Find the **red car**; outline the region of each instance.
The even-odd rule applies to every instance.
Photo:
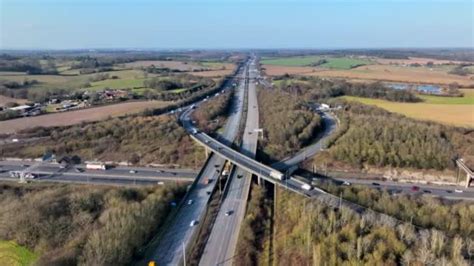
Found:
[[[421,189],[417,186],[412,186],[411,191],[416,192],[417,192]]]

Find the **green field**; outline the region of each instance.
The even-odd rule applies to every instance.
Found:
[[[360,65],[366,65],[371,63],[370,61],[362,59],[343,57],[332,57],[310,56],[296,56],[298,57],[274,58],[269,58],[261,60],[262,64],[274,65],[285,66],[309,66],[319,61],[320,60],[324,59],[328,62],[319,66],[321,67],[335,69],[350,69],[355,66]]]
[[[139,88],[143,87],[143,81],[146,79],[107,79],[109,80],[105,80],[91,83],[91,87],[87,88],[89,90],[102,90],[106,88],[117,89],[135,88]]]
[[[269,58],[261,60],[262,65],[263,64],[271,65],[290,66],[307,66],[320,60],[323,57],[317,56],[297,56],[299,57],[294,57],[274,58]]]
[[[38,256],[34,253],[30,251],[26,248],[22,247],[11,241],[6,241],[0,240],[0,265],[17,266],[26,266],[31,265],[37,260]]]
[[[468,93],[464,93],[464,97],[445,97],[439,96],[423,95],[419,95],[419,97],[423,99],[426,103],[438,104],[457,105],[474,105],[474,93],[471,92],[470,94]]]

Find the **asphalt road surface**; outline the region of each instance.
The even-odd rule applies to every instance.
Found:
[[[458,200],[474,200],[474,187],[467,188],[460,186],[448,186],[421,184],[413,184],[396,182],[386,181],[371,180],[357,179],[339,179],[332,179],[342,185],[344,181],[345,181],[352,185],[352,184],[363,185],[373,188],[382,190],[386,190],[392,194],[398,194],[402,193],[409,194],[417,194],[429,196],[437,196],[449,199]],[[463,191],[460,193],[455,191]]]
[[[0,179],[11,181],[19,180],[10,176],[10,171],[23,171],[33,165],[38,164],[28,171],[37,175],[37,178],[27,180],[37,182],[44,182],[48,181],[55,182],[78,183],[121,185],[140,185],[161,184],[166,181],[183,182],[189,182],[193,181],[197,173],[195,170],[187,169],[172,169],[162,168],[140,167],[117,167],[106,170],[90,170],[85,168],[85,165],[70,166],[66,168],[62,168],[59,164],[42,162],[44,163],[17,161],[0,161]]]
[[[187,204],[188,202],[179,209],[168,227],[163,228],[164,232],[157,240],[157,246],[151,245],[151,250],[142,263],[145,264],[153,260],[159,265],[178,265],[183,256],[183,246],[188,247],[193,236],[196,232],[196,226],[189,226],[193,220],[199,223],[202,219],[210,197],[208,193],[214,189],[218,175],[216,171],[216,165],[221,166],[226,162],[222,157],[212,154],[198,179],[196,186],[188,194],[186,201],[192,200],[192,204]],[[231,113],[227,121],[221,138],[229,143],[233,141],[237,135],[243,107],[244,85],[244,79],[238,79],[236,95],[232,104],[232,108]],[[181,121],[186,129],[191,132],[193,128],[192,122],[189,116],[192,110],[190,107],[183,113]],[[205,178],[215,180],[207,184]]]
[[[251,174],[241,168],[237,167],[230,178],[228,191],[222,203],[200,261],[200,265],[232,265],[238,238],[241,225],[245,215],[246,206],[251,180]],[[248,110],[243,138],[241,148],[241,152],[247,156],[253,158],[255,157],[257,147],[258,135],[254,130],[258,128],[258,123],[259,119],[258,112],[258,106],[255,82],[255,78],[258,73],[256,71],[256,59],[253,59],[249,67],[248,102],[247,110]]]

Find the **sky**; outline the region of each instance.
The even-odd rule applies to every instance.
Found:
[[[104,48],[177,49],[197,48],[201,49],[278,48],[402,48],[425,47],[474,47],[474,0],[204,0],[60,0],[0,0],[0,49],[81,49]]]

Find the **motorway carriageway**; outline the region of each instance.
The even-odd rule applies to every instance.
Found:
[[[251,181],[251,174],[237,166],[229,178],[224,198],[219,210],[200,260],[199,265],[232,265],[241,225],[244,219],[246,207]],[[258,133],[253,131],[258,128],[259,119],[257,98],[255,82],[256,59],[253,59],[249,67],[249,80],[247,88],[248,99],[247,106],[247,115],[242,139],[241,152],[254,159],[257,147]]]
[[[192,182],[197,174],[196,170],[186,169],[152,168],[148,167],[116,167],[105,170],[93,170],[85,169],[85,165],[78,165],[65,168],[61,168],[59,164],[51,163],[42,163],[30,171],[40,176],[30,180],[36,182],[44,182],[48,181],[55,182],[78,183],[82,183],[126,185],[146,185],[157,184],[163,182],[177,181],[178,182]],[[18,179],[10,177],[9,171],[21,171],[38,162],[11,161],[0,161],[0,180],[16,181]],[[133,173],[129,172],[132,170],[136,172]],[[80,171],[75,169],[81,169]]]
[[[160,235],[150,243],[147,251],[145,255],[145,260],[139,264],[145,265],[150,261],[155,261],[157,265],[179,265],[183,256],[183,249],[187,250],[197,232],[196,229],[200,226],[190,226],[191,221],[201,222],[205,213],[210,196],[208,192],[211,192],[215,187],[218,174],[216,170],[221,169],[225,161],[222,157],[211,154],[206,165],[203,167],[202,172],[197,178],[195,186],[190,190],[185,198],[186,202],[178,209],[176,213],[166,225],[162,227]],[[244,85],[245,79],[239,79],[235,79],[239,84],[236,89],[235,96],[232,104],[231,113],[227,120],[223,133],[220,137],[231,144],[237,135],[242,113],[244,92]],[[188,107],[181,115],[180,119],[185,128],[194,128],[190,117],[192,109]],[[238,75],[243,75],[245,66],[239,70]],[[206,184],[205,178],[214,180]]]

